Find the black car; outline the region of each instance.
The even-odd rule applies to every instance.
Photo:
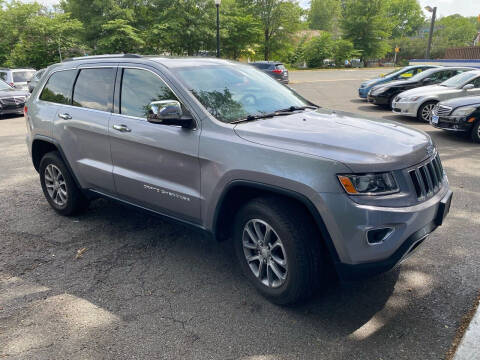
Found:
[[[289,83],[289,76],[288,71],[285,67],[282,62],[266,61],[256,61],[249,64],[266,73],[275,79],[282,83],[287,84]]]
[[[426,70],[419,73],[408,79],[389,82],[373,87],[369,92],[367,98],[368,102],[373,104],[392,107],[392,103],[397,95],[404,91],[423,86],[437,84],[463,72],[474,70],[474,68],[462,67],[440,67]]]
[[[468,97],[462,97],[444,101],[437,104],[433,110],[431,125],[437,128],[444,130],[469,134],[474,142],[480,143],[480,96],[472,96]]]
[[[11,114],[17,114],[19,115],[23,114],[23,108],[27,98],[28,98],[29,94],[27,91],[22,90],[18,90],[12,87],[5,82],[0,79],[0,115]]]

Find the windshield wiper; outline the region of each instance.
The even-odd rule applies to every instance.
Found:
[[[289,115],[293,112],[291,111],[274,111],[276,112],[267,113],[263,114],[249,115],[247,117],[237,120],[230,122],[230,124],[234,124],[242,122],[252,121],[260,119],[269,118],[277,116],[282,116]]]
[[[319,108],[319,107],[311,105],[308,105],[304,106],[291,106],[287,108],[279,110],[277,111],[284,112],[291,112],[303,110],[309,109],[313,109],[315,110]]]

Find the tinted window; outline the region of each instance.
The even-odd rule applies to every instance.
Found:
[[[267,69],[271,67],[273,67],[273,65],[268,63],[253,63],[252,65],[260,69]]]
[[[476,88],[480,88],[480,77],[478,78],[477,78],[473,81],[470,83],[474,84],[475,89]]]
[[[137,117],[146,118],[148,113],[148,106],[151,102],[165,100],[177,100],[177,98],[164,82],[157,76],[149,71],[137,69],[124,69],[122,78],[121,99],[121,107],[120,112],[125,115]]]
[[[5,82],[7,79],[7,74],[4,72],[0,72],[0,79],[4,80]]]
[[[282,64],[278,64],[277,63],[276,68],[282,70],[286,70],[285,66]]]
[[[60,71],[55,73],[50,77],[39,98],[41,100],[63,104],[71,104],[71,92],[75,75],[77,70],[66,70],[64,71]]]
[[[113,99],[114,75],[114,68],[101,68],[99,69],[85,69],[81,70],[76,81],[73,94],[73,105],[103,111],[112,111]]]
[[[13,81],[16,82],[26,82],[30,80],[33,76],[35,72],[36,71],[22,71],[16,72],[18,71],[14,72],[13,73]]]

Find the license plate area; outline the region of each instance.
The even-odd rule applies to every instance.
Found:
[[[438,124],[439,120],[439,116],[435,115],[433,115],[432,118],[431,122],[433,123],[431,124]]]
[[[440,201],[438,209],[436,218],[436,222],[437,226],[438,226],[442,225],[444,220],[448,214],[450,210],[453,193],[450,190],[449,193]]]

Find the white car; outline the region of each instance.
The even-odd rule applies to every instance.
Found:
[[[11,86],[18,90],[28,90],[28,81],[30,81],[36,71],[35,69],[18,69],[0,68],[0,79],[4,81]]]
[[[427,122],[431,121],[433,110],[436,104],[440,101],[461,97],[468,96],[480,95],[480,69],[468,72],[464,72],[449,79],[440,84],[415,88],[401,93],[392,101],[392,110],[394,113],[406,116],[416,117],[420,120]]]

